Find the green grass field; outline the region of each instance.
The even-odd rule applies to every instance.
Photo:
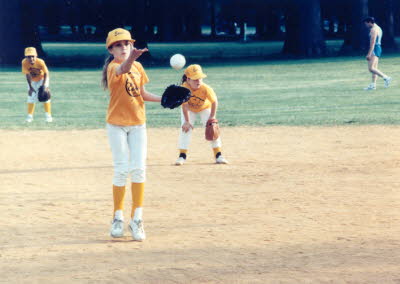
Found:
[[[366,67],[366,61],[361,57],[347,57],[308,60],[248,62],[204,64],[203,67],[208,76],[204,81],[213,87],[219,98],[220,106],[217,115],[223,126],[304,125],[382,124],[400,124],[400,98],[398,87],[400,56],[385,56],[380,63],[381,69],[394,78],[391,88],[384,89],[382,80],[378,80],[378,89],[373,92],[362,91],[371,79]],[[100,88],[101,67],[94,69],[68,69],[49,67],[51,80],[50,85],[53,94],[52,105],[54,121],[50,126],[44,122],[44,112],[41,104],[36,106],[34,122],[29,125],[24,124],[26,109],[26,81],[19,68],[2,68],[0,74],[0,129],[65,129],[102,128],[105,124],[105,116],[109,95]],[[182,73],[168,67],[145,67],[151,82],[146,87],[149,91],[160,95],[166,86],[179,81]],[[160,127],[167,126],[178,127],[180,118],[179,110],[164,109],[156,103],[147,103],[148,127]]]

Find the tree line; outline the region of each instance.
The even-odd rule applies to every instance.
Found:
[[[365,45],[366,31],[361,20],[369,15],[375,16],[378,23],[384,30],[383,45],[387,48],[397,49],[395,37],[400,31],[400,1],[392,0],[213,0],[194,1],[174,0],[37,0],[0,0],[0,26],[1,46],[0,63],[9,63],[20,57],[24,46],[34,46],[43,54],[39,30],[39,26],[44,28],[46,34],[52,39],[63,39],[61,27],[69,27],[71,36],[66,40],[77,41],[104,41],[108,32],[114,28],[126,26],[130,27],[139,47],[146,46],[149,41],[169,42],[174,41],[229,40],[239,40],[243,38],[247,26],[255,27],[255,33],[250,40],[284,40],[283,53],[304,57],[323,56],[327,53],[325,42],[328,38],[344,39],[341,52],[360,52]],[[210,30],[208,35],[202,34],[202,26],[208,26]]]

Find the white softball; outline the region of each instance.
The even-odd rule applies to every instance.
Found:
[[[183,68],[185,66],[186,62],[185,57],[183,55],[179,54],[174,54],[170,59],[170,63],[171,67],[175,69],[175,70],[179,70]]]

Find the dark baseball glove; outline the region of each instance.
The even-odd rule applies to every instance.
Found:
[[[219,138],[220,132],[218,121],[217,119],[209,119],[207,122],[205,130],[205,136],[206,140],[211,141],[213,141]]]
[[[164,108],[168,108],[173,109],[179,106],[183,103],[188,101],[190,99],[191,93],[189,89],[176,85],[169,85],[165,90],[162,96],[161,103],[161,104]]]
[[[51,96],[50,92],[48,88],[43,88],[45,87],[41,86],[38,91],[38,98],[39,102],[44,102],[48,101],[51,97]]]

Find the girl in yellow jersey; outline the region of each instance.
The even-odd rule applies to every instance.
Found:
[[[111,56],[107,59],[103,69],[102,83],[104,87],[110,90],[110,100],[107,115],[107,132],[112,153],[114,169],[113,186],[114,214],[110,233],[111,237],[122,237],[124,228],[123,205],[124,201],[126,180],[129,174],[131,179],[132,203],[131,217],[129,228],[134,240],[141,241],[145,240],[145,234],[142,217],[143,213],[142,207],[144,198],[145,166],[147,151],[147,141],[145,107],[144,101],[160,102],[162,98],[145,90],[144,86],[149,80],[141,64],[135,60],[149,50],[145,49],[137,49],[133,47],[133,40],[129,31],[119,28],[109,32],[106,42],[106,46]]]
[[[187,157],[187,152],[190,142],[193,126],[198,115],[199,116],[204,127],[209,119],[217,118],[216,117],[218,102],[216,95],[213,89],[203,82],[203,78],[208,77],[203,72],[201,66],[196,64],[194,64],[187,67],[182,78],[182,86],[188,88],[191,92],[191,97],[188,102],[182,104],[181,123],[182,121],[179,138],[179,156],[175,164],[178,165],[183,165]],[[222,145],[220,137],[217,140],[211,141],[211,145],[217,164],[228,164],[227,160],[222,156],[221,147]]]
[[[27,47],[24,52],[25,58],[22,62],[22,71],[26,76],[27,81],[28,85],[28,96],[27,100],[28,108],[28,113],[27,117],[25,121],[29,123],[33,121],[33,116],[35,105],[38,101],[38,91],[41,86],[47,89],[49,86],[49,72],[45,63],[42,59],[38,58],[36,50],[34,47]],[[51,109],[51,104],[50,99],[44,103],[45,115],[46,122],[52,122]]]

